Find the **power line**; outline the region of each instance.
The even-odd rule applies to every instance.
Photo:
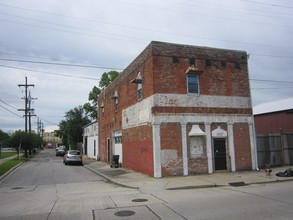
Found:
[[[50,75],[60,76],[65,77],[76,78],[90,80],[100,80],[99,78],[95,78],[87,77],[77,76],[66,74],[62,74],[49,72],[36,70],[27,68],[16,67],[12,66],[2,65],[0,63],[0,67],[2,67],[14,69],[23,70],[32,72],[36,72]]]
[[[17,107],[12,106],[6,102],[5,102],[2,100],[0,100],[0,102],[1,102],[8,106],[17,110],[19,108],[15,108]]]
[[[200,16],[207,18],[219,19],[231,21],[236,22],[255,23],[263,25],[273,26],[277,26],[289,28],[293,28],[293,26],[289,25],[277,24],[270,23],[260,22],[253,20],[254,21],[243,20],[235,17],[232,19],[228,17],[211,15],[209,14],[203,14],[198,12],[194,12],[182,10],[174,10],[176,9],[171,10],[165,7],[158,7],[150,5],[143,4],[123,1],[124,0],[111,0],[117,2],[124,5],[125,4],[133,5],[137,7],[148,8],[170,12],[170,11],[178,13],[182,13]]]
[[[87,77],[77,76],[65,74],[61,74],[49,72],[41,71],[27,68],[15,67],[5,65],[1,65],[0,63],[0,67],[3,66],[1,67],[16,69],[28,71],[38,72],[46,74],[61,76],[65,77],[76,78],[92,80],[100,80],[99,78],[95,78]],[[258,79],[250,78],[250,81],[262,82],[277,83],[281,83],[292,84],[293,82],[293,81],[282,81],[276,80]],[[110,70],[110,67],[109,68]]]
[[[256,54],[252,53],[249,55],[256,56],[266,57],[281,58],[287,58],[292,59],[293,57],[293,56],[289,56],[277,55],[263,54]]]
[[[123,69],[115,67],[110,67],[100,66],[92,65],[78,64],[66,63],[48,62],[40,61],[26,60],[16,59],[4,58],[0,58],[0,60],[7,61],[17,62],[30,63],[42,64],[51,65],[67,66],[76,67],[88,68],[103,69],[121,70],[123,70]]]
[[[254,81],[262,82],[277,83],[282,83],[289,84],[293,84],[293,81],[284,81],[274,80],[260,79],[254,79],[252,78],[249,80]]]
[[[7,111],[18,117],[19,117],[23,119],[23,117],[13,112],[2,105],[0,103],[0,107],[1,107]]]
[[[38,115],[36,116],[41,119],[42,119],[42,120],[54,125],[60,125],[53,122],[47,120],[43,118]]]
[[[289,6],[282,5],[269,3],[260,2],[248,0],[240,0],[242,1],[251,3],[255,4],[264,5],[275,7],[277,7],[289,9],[293,9],[293,7]]]
[[[272,87],[270,88],[251,88],[251,90],[268,90],[283,89],[293,89],[293,87]]]
[[[213,38],[198,36],[182,34],[178,33],[166,32],[158,30],[132,26],[102,22],[99,22],[95,20],[70,16],[63,15],[59,14],[36,10],[29,9],[20,7],[5,5],[7,4],[0,4],[0,6],[10,7],[19,9],[31,11],[39,13],[52,15],[62,17],[74,19],[83,20],[88,22],[101,23],[101,24],[117,26],[128,28],[137,29],[141,30],[146,31],[161,33],[179,36],[194,38],[194,37],[203,39],[219,41],[233,43],[247,44],[257,46],[274,48],[293,49],[293,48],[284,47],[269,45],[264,45],[256,43],[226,40]],[[24,17],[16,15],[6,14],[8,13],[1,13],[6,15],[11,16],[19,17],[23,19],[27,19],[48,24],[71,28],[93,32],[96,32],[108,35],[116,36],[120,37],[124,37],[124,39],[120,39],[114,38],[112,39],[120,40],[124,40],[128,41],[135,42],[139,41],[139,43],[149,41],[146,39],[142,39],[134,38],[130,36],[124,36],[111,33],[107,33],[83,28],[70,26],[66,25],[58,24],[50,22]],[[75,32],[68,31],[46,27],[22,23],[18,22],[14,22],[5,20],[0,20],[1,21],[31,26],[39,28],[51,29],[52,30],[72,33],[79,34],[83,34]],[[148,7],[163,10],[167,10],[166,8],[162,8],[153,6],[141,5],[141,4],[125,2],[125,3],[134,5],[140,7]],[[267,23],[260,23],[262,24],[278,26],[277,24]],[[201,15],[207,17],[218,17],[207,15]],[[231,20],[230,18],[219,17],[223,19]],[[97,37],[107,37],[103,36],[91,35]],[[280,26],[293,27],[293,26],[282,25]],[[124,1],[118,0],[119,3]],[[199,15],[197,11],[196,15]],[[257,23],[254,20],[253,23]],[[128,40],[132,38],[134,40]],[[251,22],[249,21],[243,21],[246,22]],[[236,19],[232,19],[233,21]]]

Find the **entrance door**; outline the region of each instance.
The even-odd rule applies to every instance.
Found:
[[[87,155],[88,141],[88,137],[85,137],[84,151],[83,154],[86,155]]]
[[[108,150],[107,154],[108,152],[108,159],[107,157],[109,163],[111,161],[111,157],[110,144],[110,140],[108,137],[107,142],[107,152]]]
[[[215,166],[215,170],[227,170],[226,152],[226,139],[214,139],[214,150]]]

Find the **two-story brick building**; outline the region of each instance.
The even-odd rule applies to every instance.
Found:
[[[155,177],[209,173],[221,170],[233,171],[240,170],[250,170],[256,168],[256,154],[247,62],[247,54],[243,51],[239,51],[157,42],[151,42],[143,52],[102,92],[98,97],[99,113],[99,149],[101,160],[110,161],[113,154],[119,154],[123,167],[142,172]]]

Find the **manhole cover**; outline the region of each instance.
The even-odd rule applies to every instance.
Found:
[[[133,199],[132,202],[145,202],[149,200],[147,199],[140,198],[138,199]]]
[[[135,214],[135,212],[133,211],[127,210],[123,210],[125,211],[119,211],[115,213],[115,216],[124,217],[131,216]]]
[[[10,189],[16,189],[14,190],[19,189],[23,189],[25,187],[14,187]]]

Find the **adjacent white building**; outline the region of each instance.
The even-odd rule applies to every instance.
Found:
[[[98,123],[99,122],[95,121],[83,127],[83,155],[87,155],[90,158],[94,159],[99,160],[99,156],[98,137]]]

